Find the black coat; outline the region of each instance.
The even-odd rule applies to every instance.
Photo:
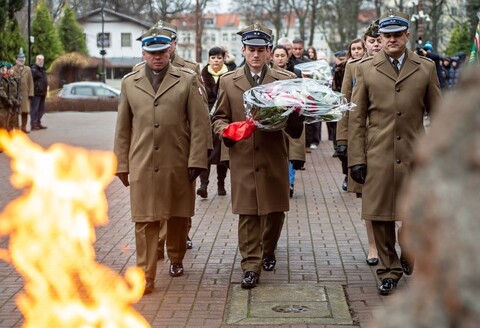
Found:
[[[47,92],[48,84],[47,76],[44,67],[41,67],[35,64],[31,64],[31,70],[34,83],[34,96],[46,96]]]

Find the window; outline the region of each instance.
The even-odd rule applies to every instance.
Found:
[[[227,42],[228,40],[228,34],[227,33],[223,33],[222,36],[222,41]]]
[[[92,96],[94,95],[92,87],[88,86],[80,86],[78,87],[74,87],[72,90],[72,94],[86,96]]]
[[[121,47],[131,47],[131,33],[121,33]]]
[[[456,16],[458,13],[458,8],[456,7],[451,7],[451,15]]]
[[[237,34],[236,33],[232,33],[231,35],[231,39],[232,41],[236,41],[237,39]]]
[[[102,38],[102,33],[98,33],[97,36],[97,47],[102,48],[102,39],[103,41],[103,47],[110,47],[110,33],[103,33],[103,37]]]
[[[216,42],[216,35],[217,34],[213,33],[211,35],[211,40],[214,45]]]
[[[114,93],[110,90],[106,89],[102,87],[100,87],[96,89],[96,92],[97,96],[104,97],[116,97],[116,94]]]

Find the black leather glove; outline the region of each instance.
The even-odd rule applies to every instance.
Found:
[[[291,161],[293,169],[295,170],[299,170],[303,168],[305,161],[295,160],[293,160]]]
[[[347,151],[348,148],[347,145],[338,145],[336,149],[336,151],[338,155],[338,157],[347,157],[348,152]]]
[[[116,175],[121,181],[125,187],[128,187],[129,185],[129,181],[128,177],[129,173],[125,173],[123,172],[121,173],[117,173]]]
[[[358,164],[350,167],[351,170],[350,173],[351,178],[356,182],[360,184],[364,184],[365,182],[367,171],[367,166],[364,164]]]
[[[285,132],[290,135],[293,139],[297,139],[301,137],[303,130],[305,117],[299,115],[298,112],[294,111],[288,117],[287,121],[287,125],[285,129]]]
[[[206,169],[201,168],[197,168],[193,167],[192,168],[188,168],[189,180],[192,182],[196,180],[196,178]]]
[[[222,139],[226,147],[230,148],[234,146],[237,142],[231,139],[224,137]]]

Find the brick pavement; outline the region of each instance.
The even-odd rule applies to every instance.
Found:
[[[294,195],[277,251],[277,266],[274,272],[262,272],[261,283],[281,286],[285,284],[343,284],[354,325],[341,327],[366,327],[374,312],[385,301],[377,293],[375,271],[365,263],[367,245],[364,227],[360,219],[360,201],[354,195],[341,191],[342,176],[340,162],[331,156],[333,152],[331,142],[322,141],[318,149],[307,155],[306,171],[297,171]],[[216,195],[216,175],[212,169],[207,199],[198,199],[191,235],[194,245],[184,260],[185,275],[178,278],[168,277],[168,262],[159,262],[155,289],[153,293],[144,297],[135,307],[154,327],[236,327],[225,323],[225,311],[229,298],[230,286],[240,284],[242,275],[237,244],[237,217],[232,214],[229,193],[223,197]],[[58,142],[89,148],[110,150],[112,146],[116,113],[103,112],[99,113],[48,113],[43,120],[50,129],[31,133],[30,138],[45,147]],[[128,190],[117,179],[106,189],[109,205],[109,225],[97,228],[96,260],[122,273],[135,263],[133,224],[130,220]],[[0,260],[0,328],[21,327],[22,317],[15,305],[15,296],[22,289],[23,280],[10,265]],[[10,171],[5,154],[0,154],[0,209],[19,194],[8,182]],[[285,327],[328,327],[323,325],[296,324]],[[1,238],[0,248],[7,248],[7,238]],[[406,283],[403,278],[398,287],[404,287]],[[322,139],[326,140],[326,129],[322,129],[324,133]]]

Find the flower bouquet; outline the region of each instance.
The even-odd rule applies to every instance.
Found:
[[[267,131],[276,131],[282,129],[286,126],[289,115],[295,111],[304,116],[306,123],[310,123],[322,121],[327,122],[338,121],[344,116],[346,111],[352,109],[354,105],[347,102],[346,98],[341,94],[333,91],[328,87],[323,85],[321,81],[306,78],[308,79],[300,79],[282,80],[267,84],[255,87],[245,92],[243,96],[246,117],[245,121],[231,123],[224,131],[223,136],[230,139],[237,141],[248,138],[256,128]]]
[[[313,61],[302,63],[295,65],[295,69],[296,68],[300,70],[303,78],[308,78],[320,81],[324,84],[330,86],[333,78],[330,66],[326,60],[316,60],[318,61]]]

